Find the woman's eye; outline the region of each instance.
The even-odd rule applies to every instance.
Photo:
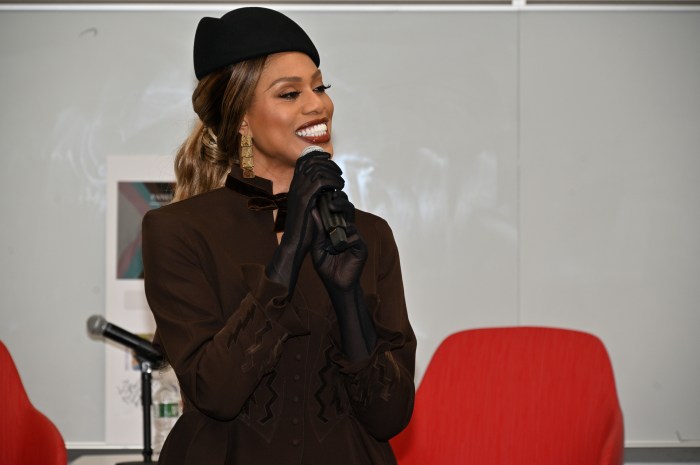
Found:
[[[293,100],[297,98],[300,94],[300,92],[298,91],[291,91],[293,92],[288,92],[281,94],[280,93],[280,98],[288,100]]]
[[[298,98],[302,92],[300,91],[292,91],[288,92],[280,93],[279,97],[286,100],[294,100]],[[321,94],[327,92],[325,91],[331,87],[330,85],[320,85],[320,86],[313,88],[313,92]]]

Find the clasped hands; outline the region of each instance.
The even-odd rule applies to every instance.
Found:
[[[300,157],[297,161],[288,196],[288,206],[284,234],[266,270],[269,278],[286,286],[291,299],[303,258],[309,253],[318,274],[332,299],[336,295],[355,291],[359,284],[359,279],[367,257],[367,247],[358,233],[354,222],[355,210],[353,205],[342,190],[344,183],[341,170],[330,158],[329,154],[316,151]],[[335,252],[327,235],[324,230],[317,204],[319,195],[326,191],[333,191],[329,205],[331,212],[342,214],[347,224],[348,249],[340,253]]]

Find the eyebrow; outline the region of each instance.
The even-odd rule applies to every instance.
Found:
[[[290,76],[288,77],[282,77],[277,79],[272,82],[266,90],[270,89],[280,82],[292,82],[296,83],[304,81],[301,77],[295,76]],[[311,80],[315,79],[321,74],[321,70],[319,69],[311,75]]]

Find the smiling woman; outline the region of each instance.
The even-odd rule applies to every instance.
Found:
[[[200,81],[191,99],[199,120],[176,156],[176,202],[147,213],[143,221],[143,258],[146,295],[157,324],[155,341],[176,372],[183,396],[184,412],[165,442],[158,462],[162,464],[291,464],[383,465],[396,463],[388,440],[407,426],[413,408],[415,337],[407,316],[398,253],[391,229],[383,219],[355,209],[342,190],[344,182],[340,168],[331,160],[333,105],[319,67],[320,59],[312,41],[298,25],[282,14],[265,8],[239,8],[219,18],[202,18],[195,37],[195,73]],[[339,216],[346,224],[347,249],[335,250],[320,217]],[[321,214],[317,203],[322,194],[328,209]]]
[[[239,132],[244,136],[251,136],[253,143],[253,154],[257,173],[273,182],[274,193],[288,191],[294,166],[304,148],[310,144],[320,145],[328,154],[333,152],[331,140],[331,123],[334,107],[323,83],[321,72],[308,55],[297,52],[281,52],[269,56],[254,92],[253,102],[243,119]]]

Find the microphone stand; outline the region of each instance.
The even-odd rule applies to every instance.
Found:
[[[143,448],[142,452],[144,460],[135,462],[120,462],[115,465],[136,465],[153,464],[152,458],[153,452],[151,441],[151,417],[152,395],[152,362],[136,354],[136,358],[140,365],[141,371],[141,394],[143,425]]]

